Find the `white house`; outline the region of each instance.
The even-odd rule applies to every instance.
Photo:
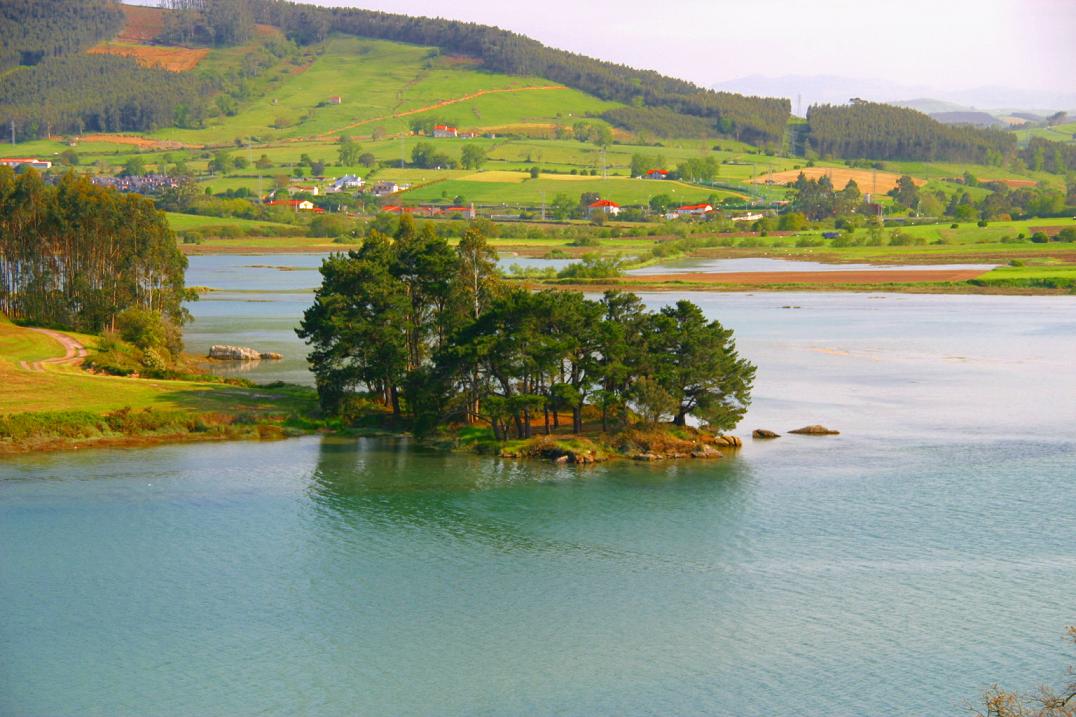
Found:
[[[356,175],[346,175],[336,180],[327,190],[328,193],[337,193],[348,190],[361,189],[365,184],[364,180]]]
[[[678,217],[696,216],[700,217],[708,215],[714,211],[713,207],[707,203],[702,204],[688,205],[679,207],[674,211]]]
[[[590,204],[588,208],[589,214],[592,216],[597,213],[603,213],[608,216],[617,216],[621,210],[620,205],[609,200],[599,200]]]
[[[390,181],[380,181],[376,184],[375,184],[372,191],[375,196],[380,197],[398,193],[402,189],[397,183]]]
[[[742,216],[730,218],[732,222],[752,222],[757,221],[765,217],[760,213],[749,213]]]
[[[455,138],[459,136],[459,132],[457,128],[445,125],[436,125],[433,130],[433,136],[436,138]]]

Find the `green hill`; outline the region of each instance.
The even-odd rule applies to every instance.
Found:
[[[263,142],[303,138],[328,138],[343,134],[362,136],[406,133],[413,122],[428,120],[482,133],[507,129],[551,133],[556,126],[572,123],[572,118],[599,114],[621,105],[601,100],[538,77],[518,77],[477,70],[473,64],[441,55],[433,48],[335,35],[317,45],[311,61],[296,66],[273,68],[247,87],[263,95],[240,104],[235,114],[206,118],[204,129],[161,129],[150,136],[187,143],[214,144],[229,142],[236,138],[256,137]],[[228,51],[214,51],[204,64],[227,73]],[[330,103],[330,97],[340,97],[340,104]]]

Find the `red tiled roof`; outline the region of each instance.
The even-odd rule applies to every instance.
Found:
[[[659,174],[666,175],[670,172],[666,170],[656,169],[652,169],[647,171],[647,175],[655,174]]]
[[[712,206],[704,203],[705,204],[689,205],[678,207],[678,211],[706,210],[712,210]]]
[[[609,200],[599,200],[589,205],[591,208],[608,207],[615,207],[619,208],[620,205],[616,203]]]

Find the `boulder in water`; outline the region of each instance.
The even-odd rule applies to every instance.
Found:
[[[752,434],[753,439],[774,439],[780,437],[780,434],[774,432],[769,430],[763,429],[755,429]]]
[[[210,347],[209,358],[218,360],[235,361],[258,361],[263,359],[272,360],[278,360],[283,358],[281,354],[270,352],[260,352],[252,348],[229,345],[214,345]]]
[[[839,431],[833,430],[817,424],[813,424],[794,430],[788,432],[790,433],[804,435],[839,435]]]

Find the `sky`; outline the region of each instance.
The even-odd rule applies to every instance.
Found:
[[[481,0],[318,0],[318,4],[347,6],[479,22],[520,32],[551,46],[669,74],[706,85],[751,75],[834,75],[877,78],[907,84],[952,89],[997,85],[1076,93],[1076,0],[795,0],[674,0],[665,4],[646,0],[543,0],[539,2]]]

